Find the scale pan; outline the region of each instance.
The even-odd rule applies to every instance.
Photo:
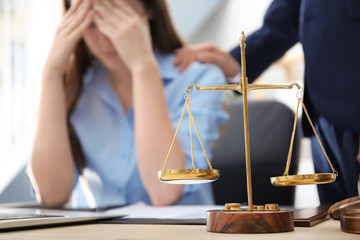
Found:
[[[159,171],[158,174],[159,179],[163,182],[173,184],[198,184],[212,182],[218,179],[220,174],[219,170],[215,169],[169,169],[171,170],[167,170]]]
[[[276,186],[293,186],[297,185],[314,184],[324,184],[334,182],[336,178],[336,174],[334,173],[316,173],[318,174],[313,174],[293,175],[283,176],[271,177],[270,179],[272,184]]]

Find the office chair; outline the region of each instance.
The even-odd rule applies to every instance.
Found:
[[[252,191],[254,204],[261,205],[269,203],[277,203],[280,205],[286,205],[293,206],[295,199],[295,187],[275,187],[270,182],[270,177],[282,175],[285,169],[293,125],[294,117],[294,112],[284,104],[276,101],[248,101],[250,150],[252,182]],[[228,102],[228,110],[230,117],[228,123],[224,126],[224,130],[221,134],[219,141],[216,142],[212,149],[213,158],[212,163],[213,167],[220,170],[220,178],[216,181],[212,183],[216,204],[222,204],[234,202],[241,203],[247,203],[247,190],[243,117],[243,104],[241,100],[232,100]],[[294,139],[293,154],[289,174],[296,174],[298,168],[300,141],[298,129]]]

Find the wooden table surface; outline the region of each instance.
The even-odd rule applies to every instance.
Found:
[[[131,240],[152,239],[160,240],[164,239],[171,240],[185,240],[198,239],[215,240],[219,239],[224,240],[241,239],[252,240],[250,239],[283,240],[313,240],[343,240],[360,239],[360,234],[355,234],[345,233],[340,230],[340,221],[328,220],[312,227],[296,227],[294,232],[263,234],[226,234],[206,232],[206,225],[177,225],[121,224],[89,224],[69,226],[54,227],[16,231],[0,232],[0,239],[8,240],[15,239],[29,239],[27,240],[42,239],[46,240],[55,239],[85,239],[89,240],[93,239],[100,240]]]

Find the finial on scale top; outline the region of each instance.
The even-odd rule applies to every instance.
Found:
[[[240,40],[239,38],[240,42],[240,46],[242,47],[242,46],[246,47],[246,46],[245,42],[246,38],[243,30],[241,33]]]

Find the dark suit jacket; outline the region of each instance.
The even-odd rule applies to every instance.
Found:
[[[298,41],[302,42],[305,58],[305,105],[315,113],[324,117],[338,128],[359,132],[360,128],[360,0],[274,0],[266,13],[262,28],[250,35],[246,40],[246,50],[247,72],[250,83],[274,61],[279,58],[292,46]],[[230,52],[240,62],[240,48],[238,47]]]

